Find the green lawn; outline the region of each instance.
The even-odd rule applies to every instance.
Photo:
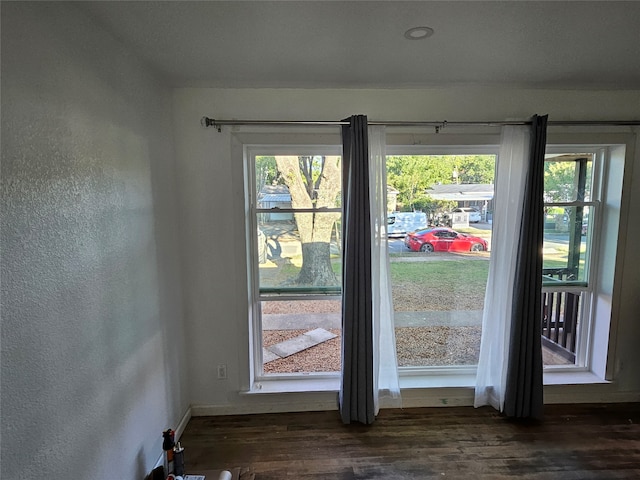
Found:
[[[390,265],[390,271],[393,285],[412,283],[418,284],[423,288],[453,291],[463,288],[468,289],[484,289],[488,273],[489,262],[485,260],[470,259],[450,260],[433,260],[413,262],[395,262],[392,257]],[[286,283],[296,277],[300,269],[298,265],[291,263],[285,263],[276,268],[261,267],[262,286],[277,286]],[[332,261],[332,268],[339,279],[341,275],[341,261]]]
[[[453,260],[414,262],[390,262],[392,283],[410,283],[415,282],[427,287],[440,288],[444,285],[453,288],[461,283],[470,288],[484,288],[487,279],[489,262],[475,259],[464,259],[460,260]]]
[[[455,260],[428,260],[416,262],[391,262],[391,270],[394,310],[399,311],[416,312],[421,311],[482,310],[484,301],[489,264],[488,260],[471,258]]]

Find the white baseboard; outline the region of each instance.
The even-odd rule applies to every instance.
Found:
[[[185,413],[176,427],[175,432],[175,438],[178,439],[181,437],[188,423],[192,416],[192,407],[190,406]]]
[[[282,413],[312,411],[330,411],[339,409],[334,399],[333,401],[314,401],[301,403],[299,402],[282,402],[258,405],[256,404],[214,405],[208,404],[192,405],[191,409],[193,417],[202,416],[238,415],[251,414],[274,413]]]
[[[183,433],[188,423],[192,416],[192,407],[188,407],[186,411],[180,420],[178,424],[174,430],[175,432],[175,438],[179,439]],[[154,469],[160,466],[164,466],[164,451],[163,451],[153,467]]]
[[[591,403],[595,404],[602,403],[635,403],[640,402],[640,393],[636,392],[609,392],[603,393],[596,391],[579,391],[567,393],[568,392],[549,392],[545,391],[544,400],[545,404],[572,404]]]
[[[191,406],[192,416],[209,416],[296,412],[313,411],[338,411],[337,394],[328,392],[323,394],[261,394],[239,395],[238,401],[232,404],[219,405],[211,404],[200,404]],[[461,406],[472,406],[474,399],[473,389],[463,388],[425,389],[411,389],[402,392],[402,408]]]
[[[237,415],[271,413],[280,413],[314,411],[333,411],[338,409],[335,395],[326,396],[274,394],[256,394],[249,396],[239,396],[237,403],[220,405],[212,404],[199,404],[191,406],[191,413],[192,417],[205,416]],[[640,402],[640,392],[612,392],[609,385],[577,385],[571,386],[565,385],[560,388],[555,386],[546,386],[544,397],[545,404],[596,403],[613,403]],[[465,387],[453,387],[434,389],[409,389],[402,392],[402,408],[416,408],[473,406],[475,397],[473,388]]]

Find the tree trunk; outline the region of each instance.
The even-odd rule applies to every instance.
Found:
[[[330,258],[330,244],[327,242],[313,242],[302,244],[303,264],[296,283],[302,285],[325,286],[336,286],[340,284],[332,268]]]
[[[302,243],[302,266],[296,283],[304,285],[325,286],[339,285],[339,281],[333,272],[331,264],[330,243],[334,224],[339,215],[335,213],[301,213],[296,215],[297,224],[300,231],[306,231],[308,241]]]
[[[324,286],[335,286],[341,284],[331,268],[330,243],[334,224],[340,217],[340,213],[334,212],[301,212],[295,214],[295,218],[302,245],[302,267],[295,284],[303,285]],[[293,208],[334,208],[338,206],[336,201],[341,188],[341,175],[339,157],[333,156],[324,157],[324,163],[321,177],[315,190],[316,198],[312,199],[302,177],[298,156],[275,156],[278,169],[290,191]]]

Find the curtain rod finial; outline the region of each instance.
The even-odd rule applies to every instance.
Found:
[[[221,125],[216,124],[215,120],[205,116],[204,115],[201,119],[201,125],[206,128],[212,126],[216,128],[218,132],[221,132]]]
[[[447,122],[446,120],[442,122],[441,121],[440,125],[437,125],[433,128],[435,129],[435,133],[438,134],[440,133],[441,129],[443,129],[447,126]]]

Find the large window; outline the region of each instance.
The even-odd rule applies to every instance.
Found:
[[[474,375],[480,348],[484,302],[490,258],[494,254],[491,245],[494,199],[493,188],[497,146],[406,147],[392,144],[387,146],[388,222],[390,267],[395,317],[396,348],[401,375],[411,380],[444,375]],[[248,184],[247,196],[252,369],[252,380],[336,380],[341,367],[342,241],[341,147],[332,145],[310,146],[244,146]],[[544,174],[543,314],[543,359],[547,373],[589,371],[606,378],[607,356],[625,154],[625,145],[589,145],[575,143],[547,147]]]
[[[249,160],[252,173],[252,189],[251,214],[253,237],[253,311],[254,375],[256,379],[281,376],[290,376],[340,372],[341,300],[341,171],[340,156],[331,148],[257,147],[250,149]]]
[[[389,246],[395,320],[396,347],[399,367],[406,372],[429,368],[446,369],[477,365],[482,329],[482,316],[490,256],[494,177],[496,154],[484,153],[479,147],[480,152],[435,154],[391,155],[387,157],[387,181],[393,196],[389,204],[390,233]]]

